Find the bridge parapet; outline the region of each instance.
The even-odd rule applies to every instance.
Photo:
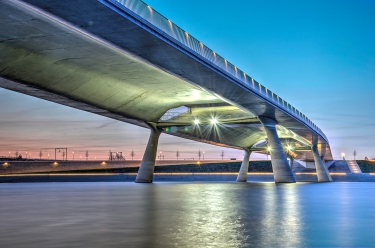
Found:
[[[173,45],[178,49],[190,56],[192,56],[227,76],[233,81],[240,84],[244,87],[252,92],[257,96],[271,105],[293,117],[308,127],[328,142],[327,138],[320,128],[302,113],[286,101],[261,84],[208,47],[159,13],[150,6],[139,0],[99,0],[101,2],[125,17],[129,19],[129,16],[133,17],[132,21],[151,32],[158,37]]]

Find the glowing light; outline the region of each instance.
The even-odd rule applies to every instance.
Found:
[[[102,165],[106,165],[106,162],[103,161],[101,164]]]
[[[345,153],[340,154],[343,156],[341,157],[345,157]]]
[[[287,148],[290,152],[291,148],[290,145],[289,147],[288,145]]]
[[[200,123],[199,119],[195,119],[194,122],[195,125],[198,125]]]
[[[9,166],[9,164],[10,163],[6,162],[4,163],[3,164],[4,168],[5,167]]]
[[[216,123],[217,125],[218,121],[216,118],[212,118],[211,121],[211,123],[215,125]]]
[[[271,147],[267,147],[267,150],[270,151],[271,151]]]
[[[201,164],[199,160],[197,163],[199,166]]]
[[[55,162],[54,161],[53,166],[57,166],[58,164],[59,163]]]

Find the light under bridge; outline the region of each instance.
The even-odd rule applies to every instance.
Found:
[[[318,181],[332,181],[323,160],[333,160],[327,136],[310,119],[283,99],[183,30],[140,0],[90,0],[84,1],[0,0],[0,87],[8,89],[150,129],[151,133],[138,174],[136,182],[152,182],[159,135],[163,132],[176,136],[210,144],[244,150],[245,155],[237,181],[246,181],[250,153],[253,151],[270,154],[275,182],[296,182],[287,159],[315,160]]]

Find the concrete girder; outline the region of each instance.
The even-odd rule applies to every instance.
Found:
[[[228,122],[219,125],[215,132],[198,133],[196,138],[193,132],[181,130],[169,134],[212,144],[240,149],[245,148],[246,144],[263,139],[265,134],[260,124],[252,123],[248,125],[248,121],[255,116],[267,116],[277,121],[280,125],[311,142],[312,137],[316,137],[319,144],[328,142],[323,135],[318,134],[290,114],[290,105],[284,106],[284,100],[269,95],[264,90],[258,91],[249,81],[247,85],[239,83],[237,79],[209,64],[204,63],[188,50],[180,49],[146,29],[147,24],[140,26],[97,1],[79,1],[69,0],[63,1],[24,0],[20,1],[0,1],[0,51],[1,55],[0,68],[0,86],[5,88],[65,105],[145,127],[144,121],[156,123],[165,112],[169,109],[184,105],[193,109],[197,106],[224,105],[237,108],[241,116],[236,124],[229,123],[234,117],[227,118]],[[326,151],[320,153],[327,159],[333,158],[327,143]],[[94,25],[88,25],[86,20],[96,20]],[[250,131],[245,129],[246,124],[250,127]],[[285,108],[279,108],[281,102]],[[285,132],[288,137],[293,135]]]

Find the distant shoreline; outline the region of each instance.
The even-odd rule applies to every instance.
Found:
[[[101,181],[114,182],[134,182],[141,161],[111,161],[107,162],[89,161],[60,161],[55,163],[54,161],[14,161],[0,167],[0,183],[13,182],[97,182]],[[188,161],[177,161],[166,161],[161,160],[157,163],[155,167],[154,181],[176,182],[189,181],[235,181],[242,161],[225,160],[207,161]],[[351,173],[345,162],[336,160],[336,164],[330,167],[330,174],[334,181],[341,182],[375,182],[375,163],[358,161],[358,164],[365,169],[367,173],[355,174]],[[263,161],[258,160],[256,161],[250,161],[248,181],[261,182],[273,182],[273,177],[271,161],[267,160]],[[306,168],[296,163],[292,168],[298,182],[317,182],[316,169]]]
[[[38,174],[22,174],[0,175],[0,183],[31,183],[54,182],[130,182],[134,182],[136,177],[136,173],[67,173],[40,173]],[[175,183],[190,182],[236,182],[237,173],[154,173],[154,182],[171,182]],[[375,173],[364,173],[360,174],[344,173],[331,173],[331,176],[334,182],[375,182]],[[255,182],[274,182],[273,173],[248,173],[248,183]],[[297,173],[296,178],[297,182],[317,183],[317,178],[316,173]]]

